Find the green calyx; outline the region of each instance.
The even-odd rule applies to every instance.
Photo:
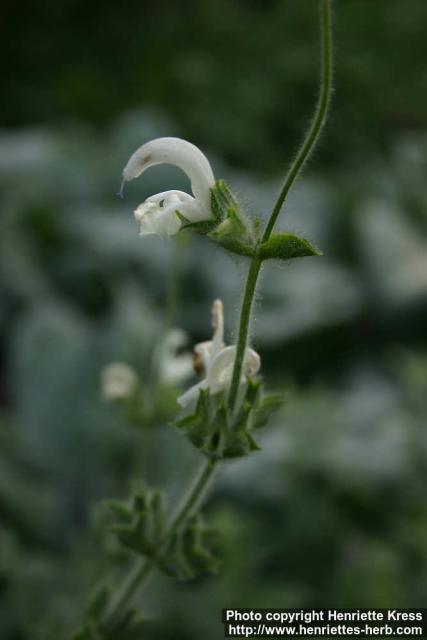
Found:
[[[156,556],[159,543],[163,536],[166,520],[164,495],[161,491],[144,488],[136,493],[130,501],[109,501],[107,505],[110,516],[109,531],[114,534],[123,547],[127,548],[138,554],[151,558]]]
[[[250,257],[254,255],[256,243],[255,236],[251,223],[241,211],[237,200],[223,180],[219,180],[211,190],[211,210],[213,215],[212,219],[198,222],[192,222],[179,213],[177,213],[182,223],[181,230],[189,229],[206,236],[222,246],[227,250],[233,253]]]
[[[108,517],[107,530],[115,536],[120,545],[138,555],[143,556],[155,564],[160,570],[181,580],[188,580],[207,573],[215,573],[219,567],[219,563],[214,553],[217,537],[216,532],[206,525],[199,513],[190,519],[181,527],[171,530],[166,521],[166,507],[163,493],[157,490],[145,488],[136,493],[130,501],[107,501]]]
[[[258,220],[253,224],[242,211],[236,198],[223,180],[219,180],[211,190],[211,210],[213,215],[213,219],[196,222],[191,222],[181,214],[177,213],[182,223],[181,230],[190,229],[209,238],[230,252],[242,256],[263,260],[277,259],[283,261],[299,257],[316,256],[322,255],[307,239],[288,232],[272,234],[268,240],[262,242],[260,238],[260,225]]]
[[[272,413],[283,405],[284,399],[282,394],[267,394],[263,392],[260,380],[253,379],[248,381],[241,406],[237,415],[230,420],[224,394],[210,395],[209,390],[201,390],[194,412],[176,421],[175,425],[184,433],[196,448],[209,458],[216,460],[244,457],[260,449],[254,437],[255,431],[266,425]]]
[[[215,554],[218,544],[218,533],[206,524],[201,514],[192,517],[183,529],[174,532],[159,559],[159,568],[167,574],[179,579],[187,581],[205,574],[217,573],[221,565]]]

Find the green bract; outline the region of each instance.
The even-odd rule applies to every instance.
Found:
[[[227,250],[238,255],[260,259],[262,261],[271,259],[288,260],[294,258],[322,255],[308,240],[289,232],[275,233],[263,243],[259,236],[259,223],[253,224],[242,211],[237,200],[223,180],[219,180],[211,190],[211,211],[213,215],[212,219],[193,223],[180,213],[177,214],[182,222],[181,230],[190,229],[213,240]]]
[[[111,501],[107,502],[110,518],[109,531],[115,535],[122,546],[139,555],[146,557],[156,564],[161,570],[180,579],[185,580],[193,578],[200,574],[214,572],[218,569],[218,562],[214,556],[212,548],[217,536],[215,532],[205,524],[199,513],[178,527],[166,527],[165,506],[163,492],[147,488],[136,493],[130,501]]]
[[[254,432],[266,424],[271,414],[284,404],[284,398],[282,394],[265,394],[262,389],[260,380],[248,380],[244,397],[239,412],[231,419],[226,406],[226,398],[223,393],[217,397],[211,396],[208,390],[200,390],[199,398],[194,412],[176,421],[176,426],[187,436],[194,446],[211,459],[224,459],[242,457],[260,449],[254,438]]]
[[[109,529],[115,534],[122,545],[135,552],[150,557],[155,555],[164,530],[165,522],[165,509],[163,493],[157,490],[145,489],[134,496],[130,502],[112,501],[108,503],[114,520]]]
[[[220,564],[214,552],[217,545],[218,535],[216,531],[206,525],[201,515],[199,513],[187,522],[184,528],[173,533],[159,559],[159,566],[164,572],[181,580],[189,580],[204,574],[217,572]]]
[[[273,233],[270,238],[259,246],[258,251],[258,256],[261,260],[276,259],[283,261],[299,257],[318,256],[323,255],[309,241],[304,238],[287,232],[281,233]]]

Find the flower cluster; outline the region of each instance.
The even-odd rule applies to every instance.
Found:
[[[246,238],[247,230],[237,210],[237,204],[223,182],[216,183],[209,161],[199,149],[189,142],[178,138],[164,137],[149,142],[138,148],[130,158],[123,171],[123,184],[136,178],[149,168],[162,163],[172,164],[182,169],[189,178],[193,195],[177,190],[171,190],[150,196],[138,206],[134,213],[141,235],[155,234],[173,236],[184,226],[197,226],[198,223],[208,222],[207,228],[216,240],[223,235],[227,243],[227,235],[241,235],[237,242]],[[214,331],[212,340],[199,343],[194,348],[193,361],[195,372],[203,376],[202,380],[194,385],[178,398],[178,403],[184,408],[198,398],[200,391],[208,389],[210,394],[214,395],[227,389],[231,382],[237,347],[224,345],[224,332],[223,303],[217,299],[212,306],[212,323]],[[242,384],[260,370],[260,356],[252,349],[247,347],[244,357],[241,379]],[[188,361],[181,360],[179,364],[187,371]]]
[[[177,190],[171,190],[152,195],[137,207],[134,213],[141,236],[152,234],[171,236],[183,229],[190,229],[206,236],[232,253],[262,261],[272,259],[287,260],[298,257],[319,255],[318,251],[306,239],[289,232],[269,234],[268,240],[261,238],[259,232],[259,221],[250,219],[242,210],[237,200],[223,180],[215,180],[210,164],[204,154],[194,144],[178,138],[166,137],[151,141],[141,146],[130,158],[123,171],[122,194],[124,184],[138,177],[148,168],[163,163],[172,164],[182,169],[189,178],[193,195]]]
[[[223,339],[224,331],[223,304],[221,300],[215,300],[212,307],[212,325],[214,330],[212,340],[199,343],[194,347],[193,358],[194,368],[196,373],[204,375],[203,379],[189,389],[178,398],[178,402],[182,407],[186,407],[193,401],[197,399],[201,390],[209,389],[210,393],[214,395],[227,389],[231,382],[236,351],[236,346],[226,346]],[[252,348],[246,348],[241,379],[243,385],[248,378],[253,377],[260,369],[260,357]]]
[[[156,234],[170,236],[185,228],[190,228],[205,235],[226,249],[236,254],[254,258],[260,262],[271,259],[287,260],[302,256],[319,255],[317,250],[305,239],[288,232],[270,234],[267,239],[261,238],[258,232],[258,226],[244,215],[235,197],[224,182],[215,180],[209,161],[199,149],[188,141],[172,137],[165,137],[150,141],[138,148],[129,159],[123,171],[123,184],[136,178],[149,168],[162,163],[172,164],[183,170],[190,180],[192,195],[178,190],[170,190],[150,196],[133,212],[139,225],[140,235]],[[214,332],[212,340],[197,344],[194,349],[194,366],[196,373],[203,375],[202,380],[190,388],[178,398],[178,402],[184,409],[199,397],[200,392],[208,390],[211,395],[227,390],[231,383],[236,355],[236,347],[224,345],[223,305],[218,299],[213,305],[212,320]],[[260,356],[251,348],[247,347],[244,354],[240,382],[244,384],[260,370]],[[172,368],[181,380],[188,375],[189,367],[188,356],[183,357],[172,354]],[[164,344],[162,362],[168,360],[167,369],[171,369],[171,354],[175,348],[170,342],[169,347]]]

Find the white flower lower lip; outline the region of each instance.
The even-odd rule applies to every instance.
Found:
[[[223,339],[224,324],[223,319],[223,306],[221,300],[216,300],[212,307],[212,323],[214,332],[212,340],[196,344],[194,351],[194,361],[196,373],[204,373],[204,379],[192,387],[178,398],[178,403],[184,408],[197,398],[200,390],[209,389],[212,394],[218,393],[228,388],[231,382],[236,352],[236,346],[225,346]],[[259,355],[251,348],[245,350],[243,369],[241,379],[241,384],[245,383],[248,377],[252,377],[259,371],[261,364]]]
[[[182,139],[169,137],[155,139],[141,146],[130,158],[123,171],[123,184],[138,177],[148,168],[163,163],[176,165],[186,173],[190,180],[193,196],[184,192],[175,190],[165,192],[151,196],[135,210],[135,216],[140,226],[140,235],[154,234],[165,235],[173,235],[182,227],[177,212],[192,222],[211,219],[212,215],[210,207],[211,189],[215,183],[213,172],[207,159],[201,151],[194,145]]]

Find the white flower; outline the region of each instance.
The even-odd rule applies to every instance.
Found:
[[[179,190],[171,190],[151,196],[135,210],[134,214],[140,229],[140,235],[156,234],[165,235],[174,235],[182,226],[177,211],[192,222],[210,219],[212,216],[210,203],[211,197],[210,189],[216,184],[210,164],[204,154],[195,146],[189,142],[178,138],[170,137],[165,137],[153,140],[141,146],[130,158],[123,171],[123,184],[138,177],[148,168],[163,163],[175,165],[184,171],[190,179],[193,196]]]
[[[179,351],[187,344],[188,338],[186,333],[178,328],[173,328],[168,331],[165,336],[160,347],[159,370],[159,376],[161,381],[171,385],[180,383],[191,376],[193,370],[191,353]]]
[[[223,339],[224,328],[223,317],[223,305],[221,300],[217,300],[213,303],[212,312],[212,324],[214,331],[212,340],[197,344],[194,349],[193,362],[195,371],[205,376],[201,382],[193,386],[177,399],[180,406],[185,407],[198,397],[200,389],[209,389],[211,394],[215,394],[228,388],[231,382],[236,352],[236,346],[225,346]],[[245,383],[247,378],[256,374],[260,368],[260,357],[252,348],[246,348],[242,369],[241,384]]]
[[[105,401],[113,401],[127,399],[133,394],[137,387],[138,383],[138,377],[134,370],[125,363],[117,362],[113,362],[106,366],[101,373],[101,390],[102,396]]]

